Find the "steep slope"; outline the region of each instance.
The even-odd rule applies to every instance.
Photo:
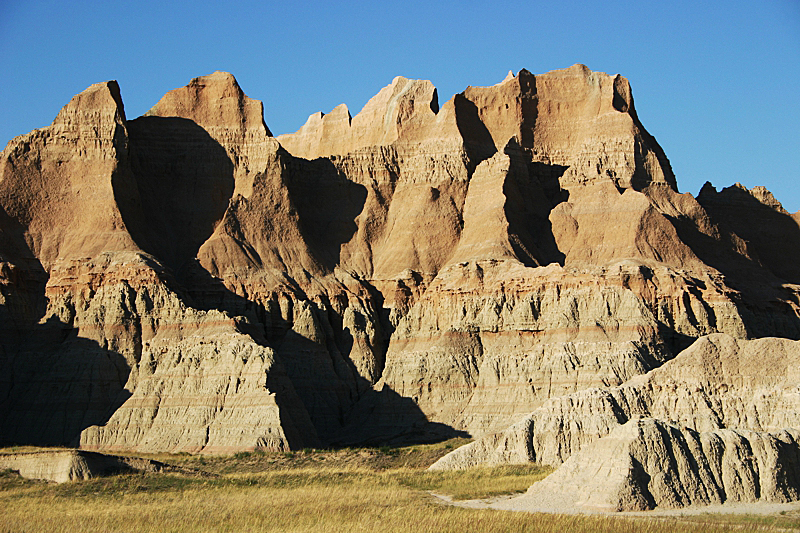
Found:
[[[628,80],[576,66],[536,76],[524,70],[491,87],[470,87],[441,105],[431,82],[397,77],[352,117],[345,106],[311,116],[299,132],[273,138],[264,120],[262,103],[248,98],[231,74],[216,72],[167,93],[145,116],[126,122],[116,83],[99,84],[76,98],[50,127],[13,140],[0,159],[0,317],[4,330],[0,356],[1,438],[10,442],[77,442],[98,449],[221,451],[261,446],[281,449],[320,444],[422,440],[457,434],[489,435],[527,414],[584,390],[588,399],[663,365],[701,336],[723,332],[738,340],[771,335],[800,339],[800,305],[791,264],[757,243],[777,241],[776,226],[793,243],[800,228],[764,190],[746,194],[755,203],[752,227],[743,227],[733,216],[738,201],[727,193],[680,194],[665,153],[638,120]]]
[[[354,269],[382,293],[393,331],[380,385],[414,399],[429,419],[477,434],[500,427],[553,395],[589,386],[618,384],[667,360],[701,334],[723,331],[739,337],[769,334],[798,335],[797,313],[790,294],[749,294],[750,304],[726,280],[733,267],[749,279],[765,277],[751,268],[753,261],[744,242],[729,230],[721,230],[693,198],[677,194],[675,180],[663,151],[639,123],[627,80],[576,67],[536,77],[524,70],[493,87],[467,89],[437,110],[431,85],[397,78],[350,120],[341,106],[330,115],[314,115],[298,133],[277,138],[287,149],[305,157],[328,157],[346,176],[367,186],[367,200],[355,223],[360,227],[350,242],[342,246],[342,269]],[[440,175],[443,132],[450,132],[450,155],[462,150],[464,181]],[[371,256],[373,269],[351,263],[347,252],[375,235],[383,236],[358,257]],[[430,152],[426,168],[412,167],[407,144],[413,140],[415,157]],[[386,172],[374,170],[373,162],[383,160],[387,152],[394,157]],[[789,309],[763,314],[773,303],[764,299],[786,301]],[[385,188],[360,177],[365,174],[390,178]],[[711,252],[720,257],[712,266],[701,259]],[[453,207],[450,216],[440,209],[443,197]],[[369,122],[375,130],[371,135],[356,134]],[[421,136],[435,122],[438,136]],[[484,289],[485,278],[502,280]],[[372,198],[381,196],[384,202],[378,208]],[[402,232],[395,213],[403,213]],[[547,270],[520,269],[549,265]],[[555,381],[550,374],[563,367]]]
[[[696,199],[717,223],[745,240],[759,262],[776,276],[792,284],[800,284],[800,235],[797,218],[790,215],[765,187],[755,187],[751,190],[737,183],[718,192],[707,182]]]
[[[737,502],[784,502],[797,500],[800,495],[800,483],[796,464],[800,456],[800,431],[794,429],[771,433],[729,430],[698,432],[652,419],[640,419],[630,421],[571,457],[551,475],[530,487],[526,494],[495,505],[498,509],[535,510],[542,499],[558,501],[559,510],[573,508],[601,511],[635,511]]]
[[[505,430],[485,436],[443,457],[431,468],[438,469],[463,468],[478,464],[520,463],[530,461],[558,465],[627,422],[640,417],[650,417],[689,428],[698,432],[728,429],[767,432],[800,427],[800,397],[797,393],[800,382],[800,341],[772,338],[743,341],[724,334],[713,334],[699,339],[675,358],[647,374],[635,377],[619,387],[589,389],[552,399]]]
[[[363,188],[342,178],[328,161],[311,162],[291,157],[270,135],[262,119],[261,103],[249,100],[229,74],[217,73],[192,80],[188,86],[170,92],[144,117],[132,122],[158,120],[185,120],[206,132],[224,150],[219,159],[227,162],[227,168],[199,166],[208,176],[209,184],[230,183],[213,225],[184,261],[179,277],[197,306],[208,309],[217,308],[248,317],[253,335],[270,342],[319,432],[329,434],[339,431],[345,410],[352,406],[352,397],[379,368],[372,346],[376,333],[372,296],[362,284],[344,272],[333,273],[339,257],[338,244],[353,235],[352,220],[363,202]],[[166,139],[165,168],[181,167],[185,138]],[[171,213],[178,212],[186,196],[162,195],[160,201],[171,203],[158,209]],[[135,152],[142,162],[154,161],[156,147],[142,143]],[[196,191],[196,182],[191,175],[172,175],[178,185]],[[349,353],[341,354],[338,345],[349,341]],[[161,183],[157,174],[144,179]]]
[[[151,243],[154,254],[164,258],[183,252],[169,263],[177,271],[196,259],[214,275],[220,275],[222,270],[263,264],[279,270],[302,269],[315,270],[315,262],[305,244],[286,185],[274,169],[280,167],[279,145],[272,137],[263,120],[263,105],[247,97],[230,74],[217,72],[211,75],[195,78],[185,87],[169,91],[146,115],[130,122],[134,170],[142,197],[153,203],[143,205],[145,219],[164,218],[160,224],[145,224],[145,242]],[[246,223],[255,216],[248,204],[260,200],[254,208],[272,207],[270,211],[257,213],[273,224],[264,228],[255,221]],[[161,227],[179,231],[174,236],[163,232]],[[176,249],[175,243],[186,246],[186,250]],[[282,232],[280,239],[275,236],[276,230]]]
[[[148,450],[244,448],[262,445],[279,448],[317,443],[315,433],[279,366],[276,370],[271,350],[239,332],[238,321],[219,311],[199,311],[187,308],[174,291],[170,275],[155,258],[143,253],[127,224],[141,231],[146,218],[135,210],[143,204],[130,160],[127,125],[116,82],[94,85],[76,97],[61,111],[52,126],[12,140],[0,158],[3,179],[0,183],[0,201],[4,215],[3,268],[2,380],[0,427],[3,441],[43,444],[83,444],[89,447],[136,448],[143,440]],[[167,376],[175,361],[203,360],[195,387],[187,387],[185,369]],[[126,434],[120,421],[138,401],[139,417]],[[79,438],[80,432],[90,426],[108,422],[108,426]],[[235,358],[231,368],[220,365],[215,359]],[[221,375],[217,382],[204,378],[203,370]],[[184,405],[169,417],[164,405]],[[281,414],[278,404],[288,397],[289,409]],[[193,437],[177,438],[175,434],[194,433]],[[187,403],[196,405],[195,411],[184,409]],[[263,411],[257,420],[252,414]]]
[[[138,249],[128,233],[115,200],[115,184],[125,194],[130,176],[125,166],[126,143],[125,116],[116,82],[92,85],[63,108],[51,126],[11,140],[1,156],[0,203],[4,217],[2,257],[5,261],[3,290],[2,353],[3,364],[2,417],[3,437],[9,441],[33,439],[56,443],[73,436],[80,425],[101,419],[123,390],[129,366],[125,355],[110,352],[90,339],[70,338],[71,323],[61,319],[63,289],[56,280],[69,276],[74,265],[104,253],[132,252]],[[81,294],[92,290],[83,285]]]
[[[60,112],[51,126],[13,139],[3,152],[0,198],[6,215],[19,223],[24,229],[26,244],[47,269],[60,258],[75,258],[94,255],[105,250],[135,250],[116,204],[115,185],[120,192],[128,192],[129,177],[125,164],[127,136],[124,110],[116,81],[93,85],[75,97]],[[6,233],[14,228],[4,227]]]

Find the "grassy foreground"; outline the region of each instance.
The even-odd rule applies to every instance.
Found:
[[[299,531],[458,532],[472,531],[505,532],[665,532],[760,531],[800,526],[800,521],[787,516],[778,524],[774,518],[751,523],[745,516],[724,524],[725,518],[705,517],[691,521],[631,519],[608,517],[546,515],[460,508],[442,504],[430,491],[462,498],[479,498],[522,491],[548,473],[545,468],[527,466],[475,469],[463,472],[429,472],[424,468],[455,444],[451,442],[437,445],[371,450],[309,451],[290,454],[240,454],[230,457],[159,456],[161,460],[204,471],[207,475],[175,474],[131,474],[58,485],[22,479],[10,472],[0,473],[0,533],[45,532],[284,532]]]

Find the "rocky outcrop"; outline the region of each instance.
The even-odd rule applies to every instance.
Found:
[[[116,192],[126,191],[130,177],[125,168],[127,134],[124,110],[117,82],[107,82],[93,85],[72,99],[61,111],[50,126],[13,139],[3,151],[0,186],[0,199],[4,213],[3,232],[7,240],[15,240],[17,254],[28,248],[47,270],[58,260],[89,256],[105,251],[137,249],[127,231],[116,201]],[[23,241],[20,226],[24,227],[25,237]],[[4,250],[6,256],[13,250]]]
[[[115,82],[92,86],[63,109],[52,126],[12,140],[2,156],[3,179],[0,183],[4,215],[2,321],[2,439],[6,442],[82,445],[93,448],[209,451],[261,447],[281,449],[317,444],[317,437],[300,402],[271,350],[240,330],[244,321],[222,311],[191,308],[185,303],[170,273],[145,248],[150,241],[141,239],[147,212],[141,199],[159,201],[140,181],[141,173],[131,161],[127,124]],[[171,224],[162,218],[150,231],[156,235]]]
[[[3,440],[27,442],[40,439],[53,445],[71,437],[85,423],[101,419],[122,393],[134,354],[124,350],[133,344],[127,334],[120,349],[114,341],[103,346],[94,341],[69,335],[71,325],[60,321],[63,309],[57,300],[58,279],[71,276],[70,269],[93,258],[109,258],[117,254],[134,255],[137,248],[126,227],[117,202],[117,193],[128,194],[131,176],[126,167],[127,143],[125,116],[116,82],[93,85],[66,105],[51,126],[11,140],[0,158],[0,201],[3,213],[2,284],[0,334],[0,366],[4,377],[0,396]],[[83,281],[74,291],[87,296],[94,290]],[[137,277],[135,266],[125,274]]]
[[[794,284],[800,284],[800,242],[797,231],[798,219],[789,214],[772,194],[763,187],[755,187],[751,190],[737,183],[718,192],[708,181],[699,193],[697,200],[720,226],[738,235],[747,241],[756,260],[776,276]]]
[[[361,111],[352,119],[345,104],[338,105],[330,114],[316,113],[311,115],[304,126],[295,134],[280,135],[277,139],[286,149],[296,156],[311,159],[325,156],[346,154],[379,146],[387,146],[399,141],[405,143],[415,137],[428,140],[427,131],[439,110],[436,88],[428,81],[412,80],[398,76],[367,103]]]
[[[785,502],[797,500],[800,495],[800,477],[797,468],[800,451],[800,431],[792,429],[771,433],[733,430],[719,430],[700,432],[648,418],[631,420],[572,456],[547,478],[534,484],[524,495],[496,504],[496,508],[520,510],[536,506],[541,499],[558,499],[561,506],[573,506],[578,509],[604,511],[635,511],[738,502]]]
[[[532,461],[553,465],[561,464],[574,454],[631,420],[643,417],[652,417],[700,432],[721,429],[730,429],[765,432],[800,427],[800,373],[800,342],[773,338],[742,341],[723,334],[713,334],[700,339],[672,360],[644,375],[637,376],[618,387],[590,389],[551,399],[539,408],[502,431],[487,435],[441,458],[431,469],[464,468],[480,464],[522,463]]]
[[[51,126],[11,140],[0,158],[0,440],[13,443],[76,444],[89,448],[207,452],[431,439],[457,434],[488,435],[545,406],[555,424],[570,402],[621,404],[626,381],[658,368],[703,335],[725,333],[735,340],[769,336],[800,338],[800,303],[790,264],[757,244],[773,225],[790,239],[800,238],[800,228],[765,191],[746,192],[754,227],[744,227],[730,214],[739,201],[727,193],[680,194],[665,153],[638,120],[628,80],[576,66],[537,76],[524,70],[491,87],[470,87],[441,105],[431,82],[396,77],[353,117],[344,106],[312,116],[298,133],[271,137],[260,102],[248,98],[231,74],[216,72],[169,92],[145,116],[127,121],[116,82],[94,85],[67,105]],[[536,459],[560,462],[583,442],[578,433],[553,438],[565,446],[538,445]],[[589,433],[599,437],[621,421],[614,408],[604,414]]]
[[[559,467],[544,480],[533,485],[525,495],[497,505],[498,509],[541,510],[555,505],[561,510],[634,511],[736,502],[794,502],[800,494],[796,469],[799,451],[800,403],[800,342],[773,338],[742,341],[720,333],[701,338],[674,359],[644,375],[637,376],[621,386],[603,389],[589,389],[554,399],[501,432],[491,433],[439,459],[431,469],[465,468],[482,464],[501,464],[534,461]]]
[[[174,468],[157,461],[139,458],[115,456],[79,450],[59,450],[57,451],[48,451],[9,453],[0,454],[0,469],[16,471],[24,478],[51,481],[58,483],[129,472],[159,472],[173,470]]]

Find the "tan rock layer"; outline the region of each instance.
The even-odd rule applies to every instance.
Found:
[[[147,459],[115,456],[78,450],[63,450],[61,451],[49,451],[0,454],[0,469],[7,469],[18,472],[23,478],[45,480],[60,483],[122,473],[137,471],[142,472],[155,472],[168,471],[173,468],[160,462]]]
[[[440,106],[432,84],[398,77],[351,119],[345,107],[311,120],[299,133],[274,139],[264,123],[262,103],[248,98],[230,74],[214,72],[169,93],[144,116],[127,123],[116,83],[97,84],[72,100],[50,127],[13,139],[0,158],[0,436],[11,441],[81,442],[88,446],[170,450],[225,450],[255,447],[285,448],[346,438],[391,439],[406,431],[423,439],[428,428],[438,436],[463,429],[475,434],[499,428],[555,396],[589,387],[614,385],[661,364],[699,335],[723,331],[740,338],[770,334],[800,336],[796,289],[774,277],[738,229],[687,195],[680,195],[663,151],[637,120],[628,81],[577,66],[539,76],[523,71],[490,88],[471,88]],[[778,208],[759,192],[760,204],[776,212]]]
[[[365,105],[361,112],[351,119],[345,107],[339,106],[329,115],[315,113],[297,133],[278,136],[278,140],[294,155],[310,159],[326,156],[347,154],[369,147],[413,140],[433,122],[441,122],[451,108],[456,110],[455,122],[467,142],[494,145],[495,151],[502,151],[513,137],[524,148],[531,150],[536,161],[572,167],[564,183],[579,183],[602,176],[610,176],[621,186],[642,188],[652,182],[666,183],[676,188],[674,176],[664,153],[640,124],[635,112],[629,82],[624,78],[591,71],[582,64],[537,76],[523,70],[492,87],[471,87],[439,109],[435,90],[430,83],[398,77]],[[468,120],[471,113],[476,114],[483,133],[464,130],[477,124]]]
[[[742,341],[723,334],[713,334],[700,339],[674,359],[644,375],[636,376],[621,386],[604,389],[590,389],[551,399],[536,410],[504,430],[481,438],[445,456],[430,468],[437,469],[464,468],[479,464],[523,463],[530,461],[558,465],[628,421],[640,417],[652,417],[700,432],[729,429],[765,432],[800,427],[800,373],[800,341],[770,338]]]
[[[734,430],[719,430],[699,432],[653,419],[636,419],[615,428],[612,432],[573,455],[553,473],[530,488],[525,495],[494,505],[499,509],[533,510],[543,503],[557,500],[559,508],[573,507],[579,509],[603,511],[639,511],[657,508],[680,508],[690,506],[742,502],[785,502],[797,500],[800,495],[800,478],[796,469],[800,455],[800,430],[788,429],[771,433]]]
[[[75,97],[64,107],[50,126],[12,139],[2,154],[0,166],[0,204],[5,215],[14,220],[4,220],[3,233],[25,229],[25,244],[46,269],[57,259],[92,256],[101,251],[134,250],[136,246],[128,233],[115,199],[115,184],[124,188],[129,177],[126,172],[127,135],[125,117],[118,85],[114,82],[94,84]]]

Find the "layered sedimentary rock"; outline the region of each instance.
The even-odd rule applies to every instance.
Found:
[[[158,259],[144,252],[147,245],[141,236],[148,219],[140,211],[146,191],[131,167],[127,125],[116,83],[93,85],[64,108],[51,127],[12,140],[3,154],[2,202],[8,224],[4,224],[2,358],[3,381],[2,440],[43,444],[83,444],[88,447],[160,450],[242,449],[258,446],[285,448],[318,442],[307,416],[269,347],[240,332],[242,320],[220,311],[188,307],[176,291],[181,292]],[[82,429],[109,421],[108,425],[79,437]],[[164,230],[157,226],[149,229],[155,235]],[[285,395],[288,408],[278,410]]]
[[[559,505],[589,510],[626,511],[752,501],[786,502],[796,500],[800,492],[796,468],[800,446],[798,442],[800,422],[800,342],[774,338],[741,341],[720,333],[703,337],[672,360],[645,375],[638,376],[617,388],[591,389],[549,400],[546,404],[501,432],[490,434],[451,453],[434,463],[433,469],[467,468],[474,465],[537,462],[559,466],[548,478],[532,486],[525,496],[500,504],[499,508],[541,510],[558,499]]]
[[[775,316],[767,326],[741,305],[741,295],[726,284],[725,275],[749,271],[752,260],[741,238],[721,230],[691,196],[677,194],[671,169],[660,148],[638,123],[627,81],[591,72],[578,66],[538,77],[523,71],[492,88],[470,88],[432,113],[437,106],[418,104],[434,92],[398,78],[350,121],[340,119],[341,107],[329,116],[314,115],[298,133],[278,138],[288,149],[306,157],[330,156],[349,176],[356,176],[353,158],[369,151],[358,135],[361,115],[375,117],[374,105],[389,101],[378,122],[383,130],[369,142],[389,145],[398,156],[394,170],[397,191],[420,187],[404,181],[409,162],[403,138],[415,139],[426,123],[438,123],[441,131],[453,113],[468,162],[479,161],[470,175],[466,193],[439,185],[413,195],[413,203],[396,193],[390,198],[389,233],[383,241],[400,248],[370,271],[359,271],[386,296],[393,331],[380,384],[414,399],[428,418],[476,434],[500,427],[551,396],[594,385],[614,385],[657,366],[700,335],[721,330],[740,337],[787,331]],[[416,231],[397,234],[390,211],[401,205]],[[430,200],[440,201],[445,190],[458,215],[448,215]],[[443,261],[418,250],[420,241],[449,258]],[[719,256],[721,269],[711,268],[698,254]],[[415,173],[425,179],[435,178],[428,167]],[[392,268],[386,268],[408,252],[414,255]],[[426,153],[430,135],[413,152]],[[788,334],[798,334],[790,312]],[[370,208],[370,192],[360,219]],[[381,279],[392,273],[398,281]]]
[[[602,511],[634,511],[739,502],[785,502],[797,500],[800,495],[800,478],[797,465],[800,458],[800,430],[790,429],[772,433],[732,430],[698,432],[654,419],[636,419],[615,428],[611,433],[570,457],[564,464],[542,481],[535,483],[526,494],[495,505],[501,509],[536,508],[537,501],[558,499],[560,506],[573,506],[579,509]]]
[[[431,439],[456,434],[487,435],[540,408],[586,389],[587,399],[659,367],[704,334],[725,333],[736,339],[772,336],[800,338],[799,302],[791,262],[763,249],[761,235],[800,239],[798,224],[765,191],[739,189],[755,216],[746,228],[732,215],[742,199],[706,188],[696,199],[680,192],[665,153],[638,120],[628,80],[577,66],[536,76],[524,70],[491,87],[471,87],[441,105],[430,82],[397,77],[352,117],[345,106],[311,116],[299,132],[273,138],[264,120],[262,103],[247,97],[231,74],[217,72],[168,93],[144,116],[127,121],[116,82],[95,85],[75,98],[49,127],[12,139],[0,157],[0,441],[81,445],[90,448],[214,452],[262,447],[284,449],[323,444]]]
[[[132,472],[157,472],[177,470],[160,462],[146,459],[116,456],[78,450],[59,450],[0,454],[0,468],[15,471],[25,478],[45,480],[60,483],[77,480],[83,480],[101,476]]]
[[[755,187],[750,190],[738,183],[717,192],[709,182],[699,192],[697,200],[721,226],[747,240],[758,261],[778,277],[794,284],[800,283],[800,243],[796,229],[800,213],[790,215],[770,192],[763,187]]]
[[[649,373],[635,377],[618,387],[593,388],[551,399],[539,408],[502,431],[487,435],[445,456],[431,467],[435,469],[464,468],[480,464],[524,463],[530,461],[559,466],[571,456],[632,419],[651,417],[700,432],[721,429],[732,429],[764,432],[800,427],[800,341],[772,338],[743,341],[724,334],[713,334],[699,339],[675,358]]]
[[[13,139],[3,152],[2,181],[0,185],[0,196],[6,221],[3,225],[4,240],[17,245],[15,250],[4,250],[4,256],[15,251],[21,256],[32,255],[48,270],[59,260],[93,256],[104,251],[130,250],[137,249],[125,228],[115,195],[126,190],[130,176],[126,172],[127,138],[125,116],[118,85],[114,81],[93,85],[72,99],[61,111],[49,127]],[[26,240],[21,242],[23,228]]]

